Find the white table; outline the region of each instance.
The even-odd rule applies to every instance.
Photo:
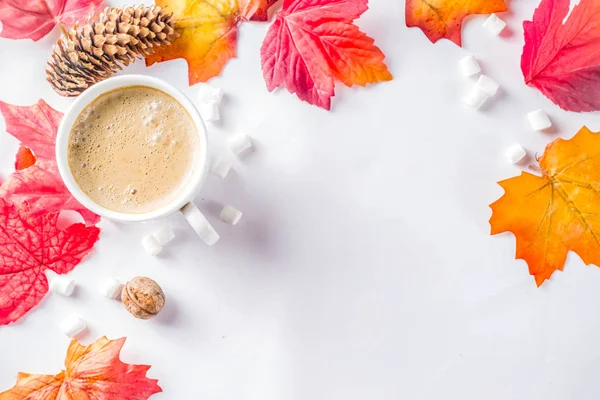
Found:
[[[139,240],[158,224],[120,225],[103,220],[101,239],[92,255],[71,273],[80,286],[72,299],[49,294],[36,309],[16,324],[0,327],[0,390],[13,386],[17,371],[54,374],[60,371],[69,341],[56,326],[69,311],[78,313],[91,325],[85,344],[105,334],[110,338],[128,337],[122,356],[125,362],[151,364],[150,376],[159,379],[164,392],[151,399],[295,400],[499,399],[597,399],[599,391],[600,269],[586,266],[572,253],[564,269],[538,290],[523,261],[514,261],[515,241],[511,234],[489,237],[490,204],[503,193],[496,181],[516,175],[520,169],[505,162],[503,150],[516,140],[538,155],[555,136],[571,137],[583,124],[600,131],[600,115],[563,112],[535,90],[525,86],[519,66],[523,42],[522,21],[530,18],[538,1],[510,1],[512,13],[504,16],[513,34],[503,38],[491,37],[481,26],[485,16],[470,19],[463,32],[464,50],[445,40],[433,46],[419,30],[405,28],[403,1],[375,0],[358,23],[384,51],[395,80],[363,89],[337,86],[332,113],[307,105],[285,91],[268,94],[261,74],[259,49],[268,24],[242,25],[237,56],[213,82],[226,90],[222,124],[210,125],[213,155],[224,154],[226,137],[248,125],[257,150],[223,181],[212,175],[197,202],[223,237],[212,249],[201,244],[179,215],[170,220],[179,236],[163,257],[153,258],[144,253]],[[0,40],[0,100],[26,106],[41,98],[63,112],[72,100],[57,96],[45,81],[44,66],[58,30],[39,42]],[[162,285],[168,298],[165,310],[152,321],[135,320],[116,302],[105,300],[96,291],[96,282],[105,275],[153,277]],[[501,93],[479,113],[466,108],[461,100],[472,82],[459,74],[457,61],[471,51],[481,61],[484,72],[502,84]],[[164,78],[195,99],[200,86],[188,87],[185,61],[177,60],[145,68],[141,62],[124,71]],[[538,108],[545,108],[560,131],[556,136],[533,132],[528,125],[526,112]],[[17,142],[4,131],[0,120],[0,171],[10,173]],[[223,204],[238,206],[245,214],[238,227],[227,226],[217,218]]]

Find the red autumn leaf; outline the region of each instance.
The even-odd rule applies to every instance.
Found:
[[[434,43],[443,38],[449,39],[461,47],[461,30],[464,19],[470,15],[481,14],[488,14],[506,11],[507,8],[504,0],[405,0],[406,4],[405,13],[407,27],[419,27],[430,41]]]
[[[600,110],[600,2],[596,0],[582,0],[573,9],[569,16],[570,0],[542,0],[535,12],[532,21],[524,21],[525,43],[521,60],[521,68],[527,85],[537,88],[553,102],[563,109],[570,111],[593,111]]]
[[[76,21],[85,17],[101,6],[103,0],[0,0],[0,20],[3,26],[0,32],[0,37],[12,39],[31,39],[36,42],[45,36],[57,25],[69,27]]]
[[[392,80],[392,76],[383,61],[385,57],[379,48],[374,45],[374,40],[362,32],[353,24],[354,20],[367,10],[367,0],[284,0],[283,7],[268,31],[261,49],[262,69],[268,90],[272,91],[281,86],[285,86],[291,93],[295,93],[300,99],[328,110],[334,93],[334,77],[348,86],[357,85],[365,86],[369,83]]]
[[[64,114],[55,110],[47,104],[44,100],[40,99],[37,103],[31,106],[16,106],[0,101],[0,112],[5,119],[6,127],[6,131],[19,140],[22,144],[31,149],[37,158],[49,160],[55,160],[55,142],[59,124]]]
[[[66,369],[56,375],[43,375],[19,373],[14,387],[0,394],[0,400],[21,400],[28,399],[51,400],[82,400],[86,399],[109,400],[142,400],[147,399],[154,394],[162,391],[157,380],[147,378],[146,373],[151,367],[147,365],[136,365],[124,363],[118,358],[126,338],[110,341],[106,337],[102,337],[94,343],[88,346],[84,346],[74,339],[70,344],[65,361]]]
[[[47,211],[73,210],[79,212],[88,224],[96,224],[101,218],[84,207],[70,194],[59,174],[55,159],[55,140],[59,124],[63,114],[53,109],[41,99],[37,103],[31,106],[14,106],[0,101],[0,112],[5,119],[7,132],[22,142],[23,145],[31,149],[37,159],[37,164],[25,169],[17,168],[18,171],[9,176],[0,188],[0,197],[10,201],[27,201],[34,214]],[[19,155],[17,155],[17,163],[19,163]]]
[[[15,169],[18,171],[25,169],[35,164],[36,158],[28,147],[21,145],[18,150],[16,157],[15,164]]]
[[[253,5],[257,7],[255,12],[251,13],[245,13],[252,16],[248,20],[253,21],[264,22],[268,20],[268,10],[279,0],[260,0],[256,1],[249,1],[248,4]]]
[[[13,202],[21,202],[25,201],[29,203],[31,215],[37,215],[49,211],[58,212],[64,210],[72,210],[78,212],[83,217],[87,224],[94,225],[100,221],[100,217],[83,206],[73,197],[64,184],[60,176],[55,161],[40,160],[34,165],[22,171],[17,171],[10,175],[0,187],[0,198]]]
[[[96,227],[87,227],[82,224],[74,224],[63,230],[59,230],[56,225],[59,213],[51,212],[33,217],[26,203],[19,205],[10,204],[0,198],[0,325],[6,325],[19,319],[40,302],[48,290],[48,282],[44,272],[47,268],[59,274],[65,274],[72,270],[91,250],[98,238],[100,230]]]

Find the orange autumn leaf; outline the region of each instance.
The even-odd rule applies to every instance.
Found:
[[[530,274],[534,275],[538,287],[557,270],[562,270],[569,250],[575,252],[586,265],[591,264],[600,265],[600,134],[594,133],[584,126],[571,140],[558,139],[549,144],[539,162],[542,174],[539,176],[524,172],[519,176],[499,182],[505,191],[504,195],[490,206],[493,212],[490,222],[492,234],[511,232],[516,236],[516,257],[525,260],[528,265]]]
[[[226,63],[232,58],[236,56],[237,34],[237,26],[241,21],[253,19],[260,20],[266,20],[266,12],[273,2],[268,0],[156,0],[156,4],[171,11],[175,20],[175,28],[179,35],[171,45],[160,49],[146,58],[146,65],[149,66],[155,63],[180,58],[186,59],[188,66],[188,77],[190,85],[206,81],[220,74]]]
[[[55,376],[19,373],[15,386],[7,391],[0,393],[0,400],[21,400],[25,399],[48,400],[77,400],[81,399],[116,400],[140,400],[147,399],[154,394],[162,391],[155,379],[148,379],[145,374],[151,366],[126,364],[118,358],[126,338],[111,341],[103,337],[88,346],[84,346],[74,339],[69,346],[65,362],[66,369]]]
[[[443,38],[449,39],[461,47],[461,29],[463,21],[467,16],[475,14],[488,14],[505,11],[507,10],[504,0],[406,0],[406,25],[409,27],[419,27],[429,39],[430,41],[434,43]]]

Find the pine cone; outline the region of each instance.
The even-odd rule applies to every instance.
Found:
[[[63,96],[76,96],[92,85],[107,78],[130,63],[135,61],[136,57],[144,57],[155,51],[156,47],[170,44],[172,40],[178,36],[173,27],[172,13],[166,13],[160,6],[138,6],[122,8],[107,8],[96,17],[90,16],[80,28],[76,22],[73,28],[60,38],[53,50],[52,59],[48,62],[47,79],[57,93]]]

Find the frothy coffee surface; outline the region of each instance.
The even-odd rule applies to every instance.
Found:
[[[145,86],[132,86],[114,90],[99,97],[86,107],[78,117],[70,134],[68,156],[70,168],[79,187],[97,204],[114,211],[133,214],[144,213],[158,209],[172,202],[180,193],[192,170],[198,154],[199,138],[192,118],[178,102],[164,92]]]

